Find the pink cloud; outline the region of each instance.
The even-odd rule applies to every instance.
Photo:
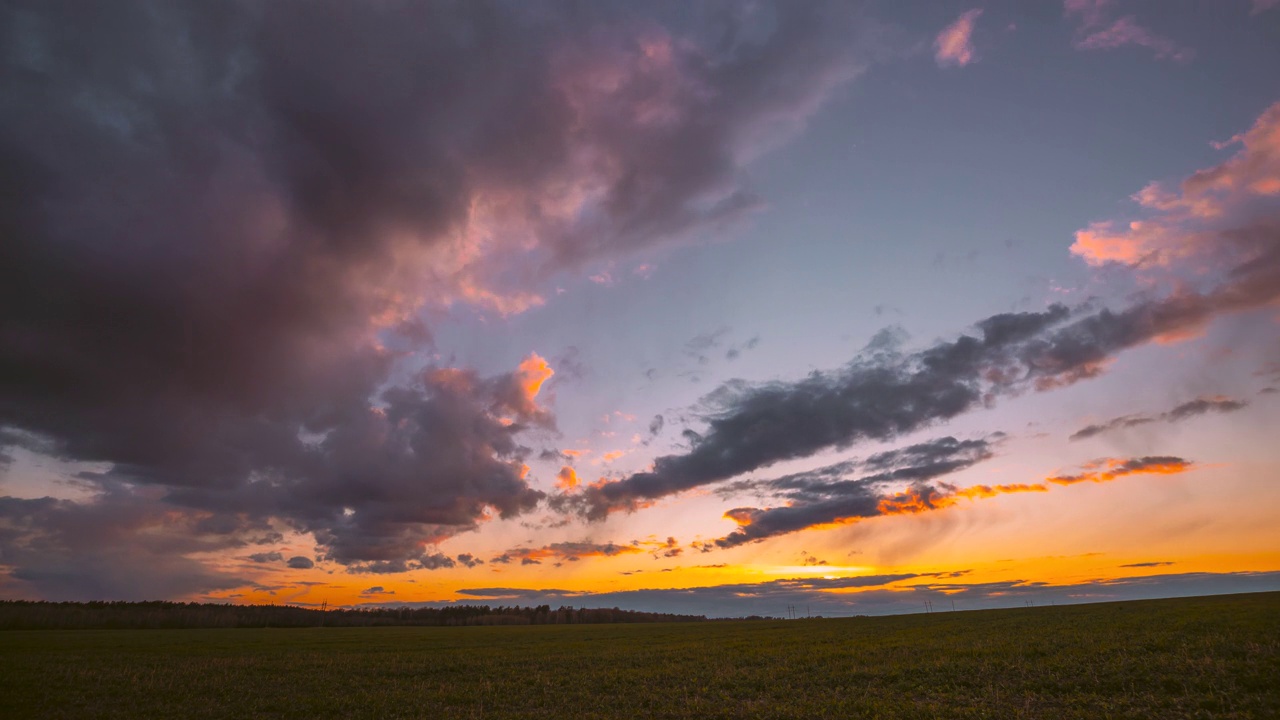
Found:
[[[1280,6],[1280,0],[1252,0],[1252,9],[1251,14],[1257,14],[1278,6]]]
[[[1189,61],[1195,55],[1191,49],[1181,47],[1171,39],[1163,37],[1140,25],[1133,16],[1125,16],[1115,20],[1109,20],[1109,12],[1114,0],[1064,0],[1064,15],[1077,18],[1080,24],[1074,46],[1081,50],[1104,50],[1133,45],[1153,50],[1157,58],[1182,62]]]
[[[1088,31],[1084,36],[1076,41],[1075,47],[1082,50],[1113,49],[1129,45],[1135,45],[1153,50],[1157,59],[1167,59],[1181,62],[1188,61],[1194,56],[1194,52],[1139,25],[1132,16],[1125,16],[1113,22],[1105,28]]]
[[[1277,235],[1280,231],[1280,101],[1263,112],[1250,129],[1215,147],[1241,146],[1234,155],[1218,165],[1195,172],[1171,189],[1164,183],[1150,183],[1131,197],[1144,213],[1144,217],[1126,222],[1108,221],[1093,223],[1078,232],[1071,251],[1093,265],[1116,263],[1153,270],[1190,272],[1195,275],[1210,274],[1260,258],[1274,260]]]
[[[935,40],[935,58],[940,67],[956,66],[964,67],[977,59],[972,43],[972,35],[976,21],[982,14],[982,9],[973,9],[964,13],[954,22],[942,30]]]

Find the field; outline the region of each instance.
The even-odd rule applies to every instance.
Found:
[[[354,628],[77,631],[16,631],[0,633],[0,718],[838,718],[861,717],[948,718],[1257,718],[1280,717],[1280,593],[887,617],[680,624],[448,628]]]

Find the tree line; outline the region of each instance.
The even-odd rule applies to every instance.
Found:
[[[258,604],[254,605],[155,601],[134,602],[112,601],[82,602],[0,601],[0,630],[57,629],[265,628],[400,626],[461,626],[636,623],[706,621],[706,616],[646,612],[608,608],[576,608],[565,606],[553,609],[548,605],[530,606],[455,605],[442,607],[398,607],[318,609],[289,605]]]

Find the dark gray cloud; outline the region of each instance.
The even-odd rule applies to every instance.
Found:
[[[1181,404],[1169,411],[1166,415],[1171,421],[1178,421],[1212,412],[1223,413],[1235,412],[1246,407],[1248,403],[1228,398],[1216,397],[1214,398],[1201,398]]]
[[[665,424],[664,417],[660,414],[653,417],[649,424],[648,428],[650,437],[655,437],[662,432]]]
[[[249,554],[249,559],[257,563],[281,562],[284,559],[282,554],[276,550],[271,552]]]
[[[720,547],[731,547],[824,524],[886,514],[882,503],[893,494],[886,487],[910,482],[918,495],[943,497],[948,491],[928,486],[923,483],[972,466],[993,456],[992,442],[983,439],[960,441],[952,437],[945,437],[895,450],[879,453],[860,461],[852,460],[770,480],[748,481],[752,490],[785,499],[786,504],[765,508],[740,507],[730,510],[725,515],[741,524],[738,529],[714,543]],[[735,492],[746,488],[734,487]]]
[[[1156,417],[1136,414],[1118,417],[1102,423],[1089,425],[1072,434],[1069,439],[1074,440],[1086,439],[1090,437],[1114,430],[1140,426],[1156,422]]]
[[[1236,255],[1249,258],[1234,265],[1215,286],[1205,292],[1183,291],[1161,298],[1140,300],[1121,310],[1054,305],[1042,312],[1004,313],[975,323],[977,332],[905,355],[897,342],[871,346],[842,369],[814,373],[799,381],[759,383],[732,381],[716,389],[704,399],[704,431],[689,430],[690,451],[656,458],[652,470],[584,489],[580,495],[556,497],[553,507],[575,509],[589,519],[599,520],[616,511],[630,511],[662,497],[725,480],[783,461],[872,440],[888,440],[947,420],[1006,395],[1032,390],[1045,391],[1097,376],[1111,358],[1121,352],[1165,336],[1199,330],[1218,315],[1263,307],[1280,299],[1280,223],[1262,222],[1220,233]]]
[[[1033,350],[1029,345],[1070,316],[1067,307],[1056,305],[1043,312],[998,315],[977,323],[981,336],[965,336],[907,356],[888,348],[868,352],[838,371],[815,372],[800,381],[753,384],[737,381],[720,387],[706,398],[705,431],[688,433],[692,447],[686,454],[657,457],[653,470],[585,489],[582,494],[559,501],[560,506],[575,506],[589,518],[600,519],[612,511],[632,509],[643,502],[726,479],[786,460],[805,457],[831,447],[841,448],[866,440],[885,440],[920,429],[970,410],[997,392],[1006,392],[1029,378],[1054,372],[1031,363],[1061,365],[1063,361],[1055,356],[1067,343],[1056,336]]]
[[[738,5],[395,2],[343,5],[124,1],[95,7],[56,1],[8,3],[0,11],[0,187],[6,188],[0,226],[0,447],[21,431],[64,459],[110,463],[111,470],[87,482],[124,482],[178,509],[281,521],[315,535],[327,559],[369,569],[430,562],[430,542],[472,528],[486,506],[507,517],[529,510],[541,497],[521,478],[517,432],[549,419],[522,412],[511,429],[493,422],[511,378],[468,378],[466,388],[435,378],[387,389],[396,358],[431,339],[415,311],[460,300],[505,312],[523,308],[552,274],[654,245],[702,236],[758,206],[742,168],[769,144],[795,133],[832,91],[858,74],[875,28],[842,3],[783,3],[751,14]],[[466,221],[476,202],[492,209],[493,238],[472,237]],[[573,187],[591,187],[591,207],[565,209],[556,204]]]
[[[476,557],[469,553],[463,553],[458,555],[456,559],[458,564],[468,568],[472,568],[485,563],[482,559]]]
[[[621,544],[610,542],[600,543],[589,541],[577,541],[573,542],[559,542],[536,548],[513,548],[489,560],[494,563],[507,564],[516,559],[520,560],[522,564],[540,564],[543,559],[550,559],[573,562],[588,557],[611,557],[623,554],[632,554],[644,552],[639,543]],[[666,547],[674,547],[673,539]]]
[[[1157,415],[1134,414],[1118,417],[1102,423],[1089,425],[1072,434],[1069,439],[1074,441],[1088,438],[1111,431],[1150,424],[1158,421],[1177,422],[1208,413],[1228,413],[1238,411],[1248,406],[1246,402],[1219,396],[1200,398],[1183,403],[1164,413]]]
[[[286,564],[289,568],[296,569],[310,569],[316,566],[312,559],[302,556],[294,556],[289,558]]]
[[[244,548],[259,540],[271,543],[280,541],[257,524],[241,518],[227,518],[179,510],[154,502],[141,502],[125,489],[110,487],[92,504],[51,498],[27,499],[0,496],[0,565],[12,568],[8,576],[22,584],[5,591],[10,596],[60,600],[143,600],[186,596],[244,585],[246,580],[208,567],[186,555]]]
[[[788,604],[803,608],[817,616],[879,615],[923,612],[926,599],[932,603],[934,610],[967,610],[1024,606],[1029,602],[1037,604],[1064,604],[1280,590],[1280,572],[1192,573],[1095,580],[1062,585],[1023,580],[983,583],[957,582],[964,572],[864,576],[847,578],[794,578],[754,584],[729,584],[677,589],[649,589],[601,593],[576,592],[560,589],[534,589],[501,587],[460,589],[461,604],[498,601],[530,605],[544,604],[583,607],[617,607],[629,610],[705,615],[709,617],[738,617],[755,614],[786,617]],[[450,603],[381,603],[385,605],[446,606]]]
[[[1143,568],[1168,566],[1176,563],[1169,561],[1154,561],[1152,562],[1145,562],[1126,564],[1119,566],[1123,568]]]

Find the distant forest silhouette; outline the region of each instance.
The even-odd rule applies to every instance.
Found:
[[[127,629],[352,627],[391,626],[469,626],[683,622],[707,621],[705,616],[645,612],[608,608],[552,608],[548,605],[525,607],[517,606],[463,605],[440,607],[401,607],[313,609],[290,605],[245,605],[154,601],[134,602],[82,602],[0,601],[0,630],[59,629]]]

